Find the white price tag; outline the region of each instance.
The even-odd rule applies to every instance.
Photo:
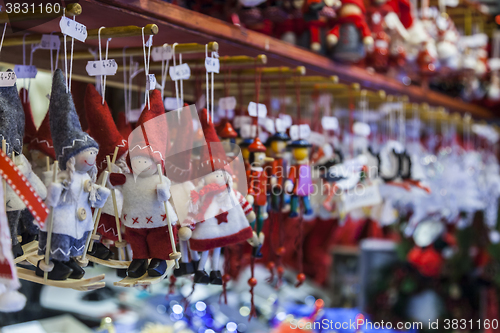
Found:
[[[189,79],[191,75],[191,71],[188,64],[186,63],[179,65],[170,67],[169,70],[169,74],[172,80],[176,81],[180,79],[184,80]]]
[[[230,96],[228,97],[220,98],[219,101],[219,108],[225,110],[234,110],[236,107],[236,99],[234,96]]]
[[[341,198],[342,202],[342,209],[344,213],[346,213],[358,208],[367,207],[377,205],[381,203],[382,199],[377,185],[358,185],[353,189],[351,189],[346,192],[342,194]]]
[[[117,63],[116,63],[115,59],[107,59],[109,60],[95,61],[88,61],[87,65],[86,66],[86,70],[89,76],[111,75],[115,75],[117,71],[118,67]]]
[[[41,41],[39,45],[39,48],[43,49],[54,50],[58,50],[60,47],[60,37],[56,35],[45,34],[43,35],[42,36]]]
[[[257,117],[262,118],[267,116],[267,108],[265,104],[263,104],[259,103],[257,108],[257,104],[254,102],[250,102],[248,106],[248,111],[249,115],[253,117]],[[257,110],[258,107],[258,112]]]
[[[177,98],[170,97],[166,97],[164,100],[164,106],[166,110],[175,110],[181,108],[181,103],[180,98],[178,101]]]
[[[268,132],[272,134],[276,133],[275,125],[275,121],[273,119],[269,118],[264,118],[264,127],[266,130]]]
[[[74,38],[84,43],[87,37],[87,30],[86,26],[73,20],[68,18],[68,17],[63,16],[60,21],[60,25],[61,31],[64,34]]]
[[[290,136],[292,140],[307,139],[310,135],[311,131],[309,125],[305,124],[300,124],[302,125],[295,125],[291,126],[290,131]]]
[[[323,117],[321,121],[322,126],[324,130],[337,130],[339,126],[338,121],[339,120],[335,117]]]
[[[202,94],[198,100],[195,104],[197,110],[200,110],[204,108],[206,104],[206,99],[205,94]]]
[[[171,59],[173,54],[171,45],[167,45],[165,46],[153,47],[152,49],[151,56],[153,61],[156,62],[164,60],[169,60]]]
[[[154,74],[147,74],[149,75],[145,78],[147,79],[146,84],[146,90],[151,91],[149,90],[154,90],[156,87],[156,78]]]
[[[37,69],[35,66],[31,65],[32,66],[26,65],[15,65],[14,69],[15,75],[16,73],[17,78],[35,78],[37,74]]]
[[[367,137],[370,135],[371,130],[369,125],[365,123],[361,122],[355,122],[353,125],[353,133],[360,136]]]
[[[0,87],[8,87],[13,86],[16,82],[16,76],[15,72],[0,72]]]
[[[292,117],[290,115],[284,114],[280,114],[279,117],[283,122],[283,127],[284,125],[285,129],[290,128],[292,125]]]
[[[220,64],[219,59],[210,57],[206,57],[205,61],[205,65],[207,72],[211,73],[211,72],[215,73],[219,73],[220,68]]]
[[[252,122],[252,118],[251,118],[247,116],[235,116],[234,121],[234,128],[236,129],[240,128],[244,125],[250,125]]]
[[[326,142],[325,137],[323,134],[316,132],[312,131],[309,136],[308,141],[313,145],[317,146],[321,146]]]
[[[240,134],[242,138],[252,138],[256,136],[257,130],[257,126],[250,124],[246,124],[242,125],[240,130]]]
[[[276,118],[278,119],[275,119],[275,128],[276,132],[282,133],[286,132],[286,128],[284,120],[280,118]]]
[[[234,110],[230,110],[222,109],[219,107],[217,107],[217,114],[222,118],[233,119],[234,117]]]

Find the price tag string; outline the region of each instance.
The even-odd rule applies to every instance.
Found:
[[[257,116],[255,119],[254,123],[256,127],[256,137],[259,137],[259,126],[258,122],[259,118],[259,99],[260,95],[261,75],[262,73],[260,68],[257,65],[257,60],[255,60],[255,79],[256,99],[256,110]]]
[[[164,93],[166,84],[166,80],[169,66],[169,61],[170,59],[165,60],[163,56],[162,55],[161,65],[162,63],[161,78],[161,84],[162,88],[161,91],[162,101],[164,98]],[[163,52],[165,52],[168,45],[166,42],[164,45],[163,43]]]
[[[295,87],[296,93],[297,113],[297,124],[299,125],[301,124],[301,120],[300,95],[300,76],[298,75],[294,77]],[[299,131],[299,139],[301,139],[301,131]]]
[[[208,71],[206,71],[206,99],[207,117],[207,122],[209,122],[210,107],[209,100],[209,86]],[[209,57],[208,56],[208,44],[206,44],[205,49],[205,58]]]
[[[123,72],[124,99],[125,115],[125,121],[128,125],[128,99],[127,78],[127,71],[131,68],[127,69],[127,64],[126,60],[127,60],[126,56],[126,52],[127,46],[125,46],[122,51]],[[129,66],[130,68],[131,64],[131,62]]]
[[[50,47],[50,52],[51,70],[51,75],[53,75],[55,69],[56,70],[58,68],[59,52],[60,48],[59,47],[57,48],[55,64],[55,68],[54,69],[53,52],[52,47]],[[50,35],[52,36],[54,32],[51,32]]]
[[[147,57],[146,54],[146,45],[144,31],[144,27],[142,27],[142,37],[143,45],[144,63],[144,67],[146,79],[147,81],[149,78],[149,65],[152,41],[152,37],[151,34],[149,38],[150,44],[149,42]],[[146,88],[145,97],[145,105],[147,101],[148,109],[149,111],[150,107],[150,103],[149,92]]]
[[[0,43],[0,53],[1,55],[1,50],[2,48],[5,35],[7,24],[6,22],[4,25],[4,27]]]
[[[66,40],[67,35],[65,33],[64,35],[64,43],[65,63],[65,71],[66,87],[66,91],[68,94],[71,90],[71,81],[72,67],[73,59],[74,41],[74,37],[71,37],[71,48],[70,59],[69,78],[68,75],[68,69],[67,48],[67,38]],[[63,17],[67,17],[65,15],[65,9],[63,9]],[[73,21],[75,21],[75,16],[73,16]]]
[[[229,97],[229,91],[231,83],[231,69],[232,68],[228,67],[224,74],[224,86],[225,96],[226,98]],[[229,111],[230,110],[226,109],[225,112],[227,120],[229,120]]]
[[[102,105],[104,105],[105,99],[105,93],[106,81],[107,75],[100,75],[101,84],[102,90],[101,88],[102,100]],[[105,28],[104,26],[103,26],[99,28],[98,33],[99,53],[99,59],[102,65],[102,57],[101,36],[101,30]],[[108,54],[109,44],[112,39],[113,38],[108,38],[106,44],[105,60],[108,60]]]
[[[183,95],[180,99],[179,97],[179,90],[178,79],[174,80],[174,81],[176,97],[176,105],[178,108],[182,108],[183,104],[184,103],[181,104]],[[174,43],[173,46],[173,52],[172,56],[173,58],[173,62],[174,70],[176,67],[176,60],[175,49],[178,44],[179,43]],[[180,53],[179,57],[180,61],[179,67],[181,65],[182,59],[182,55]],[[180,124],[180,113],[178,113],[178,120]],[[182,90],[182,83],[181,86],[181,95],[183,91]]]

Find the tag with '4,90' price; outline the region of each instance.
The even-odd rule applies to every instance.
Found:
[[[188,63],[185,63],[180,65],[174,66],[169,68],[169,74],[172,79],[172,80],[176,81],[181,79],[182,80],[190,79],[191,73]]]
[[[267,116],[267,108],[265,104],[261,104],[259,103],[257,108],[257,104],[254,102],[250,102],[248,106],[248,112],[250,116],[255,117],[263,118]]]
[[[156,78],[154,74],[148,74],[146,84],[146,88],[148,91],[153,90],[156,88]]]
[[[170,60],[171,59],[173,54],[171,45],[164,45],[166,46],[153,47],[151,54],[152,60],[155,62],[166,60]]]
[[[89,76],[110,75],[115,75],[117,71],[118,66],[115,60],[116,59],[107,59],[109,60],[95,61],[88,61],[86,68],[86,70]]]
[[[73,20],[63,16],[60,21],[60,25],[61,31],[64,34],[74,38],[84,43],[87,37],[87,30],[86,26]]]
[[[0,72],[0,87],[6,87],[13,86],[16,82],[16,74],[13,72]]]
[[[207,72],[211,73],[211,72],[215,73],[219,73],[220,67],[220,63],[219,59],[210,57],[207,57],[205,60],[205,65]]]
[[[31,65],[15,65],[14,70],[16,74],[17,78],[35,78],[37,74],[37,70],[35,66]]]

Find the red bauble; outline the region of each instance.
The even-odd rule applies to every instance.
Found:
[[[299,283],[303,283],[306,279],[306,277],[304,273],[299,273],[297,276],[297,280]]]
[[[229,274],[224,274],[222,277],[223,282],[226,282],[227,284],[228,280],[229,282],[231,278]]]
[[[271,261],[267,263],[266,266],[268,270],[273,270],[275,266],[275,263]]]
[[[410,263],[415,266],[420,273],[425,276],[432,277],[436,277],[440,274],[443,263],[443,258],[432,246],[425,249],[423,249],[416,247],[411,250],[408,254],[407,258]]]
[[[279,247],[278,249],[277,247],[276,254],[276,255],[281,256],[283,256],[285,253],[286,252],[285,247]]]
[[[248,284],[252,287],[256,286],[257,284],[257,279],[254,277],[253,277],[248,280]]]

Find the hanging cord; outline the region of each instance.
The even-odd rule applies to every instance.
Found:
[[[275,276],[274,269],[276,265],[275,266],[275,261],[274,257],[276,256],[274,246],[272,241],[272,237],[276,220],[277,215],[276,212],[270,212],[270,216],[268,224],[269,230],[269,235],[271,235],[266,241],[268,245],[269,248],[268,253],[268,261],[266,265],[266,267],[271,275],[267,278],[267,283],[272,283],[274,280]]]
[[[259,137],[259,126],[258,122],[259,118],[259,99],[260,95],[261,75],[262,73],[261,68],[257,67],[257,63],[255,63],[255,79],[256,99],[256,107],[257,117],[256,117],[254,122],[256,126],[256,137]]]
[[[144,66],[146,82],[149,78],[149,72],[150,58],[150,54],[152,42],[152,35],[149,36],[149,40],[150,42],[148,48],[148,53],[146,58],[146,45],[144,31],[144,27],[142,27],[142,36],[143,46],[144,62]],[[145,90],[145,105],[147,101],[148,109],[149,111],[150,109],[150,104],[149,91]]]
[[[104,105],[105,99],[105,93],[106,79],[106,75],[100,75],[101,87],[102,101],[102,105]],[[104,26],[103,26],[99,28],[98,33],[99,53],[99,60],[102,64],[102,56],[101,37],[101,30],[105,28]],[[112,38],[108,38],[107,41],[106,45],[106,49],[105,60],[109,59],[108,58],[108,53],[109,43],[111,39]]]
[[[171,295],[175,293],[175,284],[177,280],[174,274],[173,273],[170,277],[169,281],[168,294]]]
[[[211,111],[212,121],[215,121],[213,120],[214,118],[214,73],[212,70],[211,75],[211,103],[212,109]],[[211,55],[211,57],[214,58],[214,53],[212,50]]]
[[[165,89],[166,81],[169,65],[169,59],[166,60],[166,64],[162,55],[162,60],[161,65],[162,63],[161,77],[161,81],[162,91],[161,90],[162,101],[164,98],[164,93]],[[168,46],[168,45],[166,42],[163,46],[163,51],[165,51]]]
[[[279,78],[279,85],[280,103],[279,114],[285,114],[286,112],[286,103],[285,105],[286,94],[285,79],[283,75],[282,67],[280,67]]]
[[[71,48],[70,61],[69,78],[69,85],[68,90],[71,91],[72,73],[73,58],[74,46],[74,40],[75,40],[72,36],[71,41]],[[73,21],[77,21],[75,19],[75,16],[73,16]]]
[[[209,122],[209,116],[210,110],[209,103],[210,99],[209,94],[209,86],[208,71],[206,71],[206,100],[207,118],[207,122]],[[208,44],[206,44],[205,47],[205,57],[208,58]],[[174,64],[175,66],[175,61]]]
[[[298,223],[298,227],[299,231],[297,236],[298,238],[296,242],[296,246],[298,246],[297,250],[297,254],[298,268],[299,273],[297,276],[297,282],[294,287],[300,287],[303,283],[305,280],[305,275],[303,271],[303,216],[301,213]],[[302,210],[301,204],[299,204],[299,211],[301,212]]]
[[[126,122],[127,124],[128,122],[128,116],[127,118],[128,112],[128,100],[127,81],[127,63],[126,50],[127,46],[125,46],[122,51],[123,70],[123,74],[124,94],[124,102],[125,110],[126,118],[125,116]],[[132,65],[130,62],[129,67]]]
[[[254,276],[255,257],[251,256],[250,264],[251,266],[251,277],[248,281],[249,286],[250,284],[251,304],[251,310],[249,316],[249,321],[254,317],[256,317],[257,313],[256,314],[256,309],[254,301],[254,288],[257,284],[257,280]]]
[[[1,50],[2,48],[5,35],[7,24],[6,22],[4,25],[4,27],[0,43],[0,53],[1,55]]]
[[[349,113],[348,124],[350,138],[349,139],[349,149],[350,157],[354,157],[354,146],[353,133],[354,113],[354,107],[355,109],[354,102],[354,91],[353,87],[349,87]]]
[[[300,95],[301,91],[300,82],[300,76],[298,75],[294,77],[295,87],[296,93],[297,113],[297,124],[300,125],[301,123],[301,107],[300,102],[301,104]],[[300,130],[299,133],[299,139],[301,138],[300,134]]]
[[[224,300],[224,304],[227,304],[227,285],[230,280],[230,276],[231,262],[232,252],[233,252],[229,246],[224,248],[224,266],[223,264],[224,276],[223,274],[222,279],[223,284],[222,286],[223,290],[219,298],[219,304],[223,296]]]
[[[224,84],[225,96],[226,98],[229,97],[229,90],[231,83],[231,68],[229,67],[226,71],[224,75]],[[227,108],[226,113],[226,118],[229,122],[229,111]]]

